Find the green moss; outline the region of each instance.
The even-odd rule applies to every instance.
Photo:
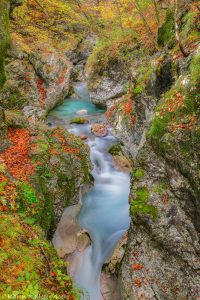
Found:
[[[6,76],[4,68],[4,62],[6,51],[9,45],[10,40],[9,31],[9,2],[6,0],[1,0],[0,5],[0,88],[2,87],[6,79]]]
[[[191,62],[190,67],[191,77],[194,84],[200,84],[200,53],[198,53],[194,55]]]
[[[183,16],[182,21],[183,26],[181,27],[180,36],[181,40],[184,45],[189,45],[187,44],[198,42],[200,37],[198,23],[199,16],[199,12],[197,8],[196,10],[194,5],[191,9]]]
[[[40,139],[37,141],[38,149],[40,153],[40,154],[45,153],[47,153],[49,148],[49,143],[48,145],[47,139],[46,141],[44,137],[43,140]]]
[[[139,74],[136,79],[136,84],[133,90],[133,94],[140,94],[145,90],[146,86],[149,82],[154,71],[154,68],[151,62],[151,60],[149,56],[148,56],[144,58],[142,63],[140,67],[138,69],[138,74]]]
[[[149,136],[154,138],[158,140],[161,139],[164,134],[167,127],[170,121],[170,114],[165,114],[162,118],[159,116],[155,116],[152,123],[151,127],[149,131]]]
[[[87,124],[89,122],[86,118],[77,117],[73,118],[70,122],[71,124],[75,123],[76,124]]]
[[[107,34],[106,32],[101,36],[105,38],[99,39],[94,48],[93,51],[88,60],[87,65],[88,70],[91,77],[92,78],[97,74],[105,76],[108,75],[107,70],[114,64],[118,62],[128,62],[130,57],[132,56],[133,47],[135,46],[134,40],[135,40],[133,36],[132,31],[127,29],[122,32],[120,28],[113,27],[113,31],[110,33],[109,38],[106,38]],[[102,31],[103,34],[103,28]]]
[[[118,154],[122,153],[122,150],[120,144],[115,144],[117,145],[113,145],[109,148],[108,153],[109,153],[113,156],[120,155]]]
[[[143,187],[139,188],[138,188],[136,192],[136,193],[138,197],[141,201],[145,201],[148,200],[149,196],[149,193],[147,188]]]
[[[154,206],[147,203],[147,202],[149,198],[149,193],[147,188],[145,187],[141,187],[136,190],[136,198],[132,200],[130,210],[132,216],[133,216],[137,213],[140,213],[150,215],[154,220],[157,216],[157,208]]]
[[[166,18],[165,22],[162,26],[158,31],[158,45],[163,47],[170,44],[171,47],[174,44],[175,38],[174,18],[174,12],[169,9],[168,9],[166,14]]]
[[[134,178],[137,180],[138,180],[143,177],[144,173],[145,172],[141,169],[137,169],[133,174]]]
[[[168,186],[168,185],[167,181],[163,180],[164,181],[161,181],[158,185],[154,186],[153,191],[159,194],[159,195],[163,195],[163,193],[167,190]]]

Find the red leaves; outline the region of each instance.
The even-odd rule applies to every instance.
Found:
[[[6,151],[1,154],[0,157],[5,163],[8,169],[14,178],[18,179],[27,180],[27,176],[33,174],[34,170],[34,168],[29,157],[28,156],[29,144],[30,138],[29,131],[25,129],[9,129],[8,134],[8,138],[9,140],[13,145],[9,147]]]
[[[45,99],[46,98],[46,94],[47,92],[43,86],[44,81],[40,78],[37,78],[36,80],[36,84],[39,92],[40,94],[40,107],[43,108]]]
[[[67,153],[71,153],[78,154],[79,152],[80,151],[76,148],[74,148],[70,146],[66,146],[65,148],[65,152]]]
[[[187,117],[187,121],[184,123],[183,123],[176,125],[171,125],[172,132],[173,130],[174,132],[178,129],[192,129],[194,125],[196,125],[198,121],[197,118],[197,116],[193,115],[191,115]]]
[[[2,235],[0,235],[0,247],[2,247],[4,243],[4,240]]]

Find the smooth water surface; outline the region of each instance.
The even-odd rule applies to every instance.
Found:
[[[129,174],[118,171],[112,164],[112,158],[108,153],[109,147],[117,142],[110,129],[108,135],[102,138],[96,137],[91,133],[91,124],[94,120],[90,119],[90,124],[82,125],[67,125],[68,130],[76,135],[84,134],[88,136],[87,142],[90,148],[90,154],[93,165],[93,169],[94,185],[90,191],[84,196],[82,208],[78,217],[78,221],[81,226],[89,231],[92,241],[92,245],[88,247],[79,260],[79,264],[74,276],[76,284],[88,291],[91,300],[101,300],[100,283],[100,278],[102,266],[105,262],[107,258],[111,255],[119,240],[125,233],[129,226],[129,208],[128,199],[130,187],[130,178]],[[87,110],[87,115],[96,116],[95,122],[97,121],[101,122],[104,117],[101,110],[91,103],[87,91],[86,85],[76,86],[76,90],[80,98],[72,99],[66,99],[64,104],[54,110],[50,116],[52,121],[53,116],[65,119],[75,116],[78,110]]]
[[[69,119],[78,116],[77,112],[81,110],[87,110],[87,113],[83,115],[85,116],[83,117],[92,115],[101,114],[105,111],[105,109],[96,107],[90,100],[89,97],[86,85],[82,83],[78,84],[74,84],[74,88],[78,96],[76,96],[72,98],[66,98],[62,104],[50,112],[49,116],[54,116],[60,118]]]

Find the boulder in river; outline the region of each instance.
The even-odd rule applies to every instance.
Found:
[[[88,136],[83,134],[81,135],[80,136],[81,140],[87,140],[88,138]]]
[[[85,124],[89,123],[89,120],[85,118],[77,117],[73,118],[70,122],[72,124]]]
[[[99,124],[95,123],[94,125],[93,123],[91,130],[94,135],[98,137],[103,137],[107,135],[108,134],[108,130],[106,126],[106,124]]]
[[[117,277],[111,274],[104,271],[104,272],[101,273],[100,286],[101,292],[101,296],[100,300],[111,300],[109,299],[115,300],[119,300],[121,299],[120,292],[119,288],[118,283]]]
[[[118,169],[120,171],[129,173],[131,168],[131,165],[127,158],[123,156],[118,155],[114,155],[112,159],[113,159],[113,163],[117,170]]]
[[[80,253],[81,252],[90,244],[90,239],[88,234],[86,234],[86,230],[82,229],[78,223],[77,222],[77,216],[79,213],[81,205],[79,204],[67,208],[63,214],[52,241],[59,257],[64,257],[76,251],[77,249]]]
[[[80,110],[76,112],[76,114],[81,116],[84,115],[85,115],[89,112],[85,109],[81,110]]]

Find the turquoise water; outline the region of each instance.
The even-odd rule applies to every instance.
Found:
[[[130,220],[129,215],[129,208],[128,199],[130,188],[130,175],[116,169],[113,165],[112,158],[108,151],[109,147],[117,142],[116,138],[113,136],[110,127],[106,137],[99,138],[94,136],[91,131],[92,122],[102,122],[104,110],[98,108],[90,102],[86,85],[80,84],[75,87],[80,98],[66,99],[64,103],[51,112],[50,116],[52,125],[62,125],[75,135],[85,134],[88,138],[86,142],[90,148],[90,158],[93,165],[93,169],[92,173],[94,180],[94,185],[90,191],[84,195],[81,210],[78,217],[78,221],[82,228],[87,229],[92,240],[92,245],[87,248],[81,257],[77,256],[77,266],[74,274],[71,274],[78,286],[85,289],[90,294],[90,300],[101,300],[100,279],[102,266],[115,248],[118,242],[128,229]],[[75,117],[80,110],[88,110],[84,116],[88,116],[90,123],[82,125],[63,123],[69,119]],[[88,299],[86,295],[83,299]]]
[[[68,119],[78,116],[77,111],[83,110],[87,110],[88,114],[87,112],[84,116],[94,115],[95,114],[104,113],[105,110],[100,108],[97,108],[95,105],[88,101],[83,100],[76,98],[72,98],[74,99],[68,99],[64,100],[64,103],[53,110],[50,114],[50,116],[54,116],[62,118],[66,118]]]
[[[62,104],[54,109],[54,110],[50,112],[49,116],[53,116],[61,118],[70,119],[79,115],[76,113],[81,110],[87,110],[87,113],[84,114],[84,117],[88,117],[86,116],[101,114],[105,112],[105,109],[101,108],[99,108],[96,106],[90,101],[88,93],[85,90],[85,84],[77,84],[79,85],[75,85],[75,89],[80,96],[81,97],[68,98],[64,100],[63,104]]]

